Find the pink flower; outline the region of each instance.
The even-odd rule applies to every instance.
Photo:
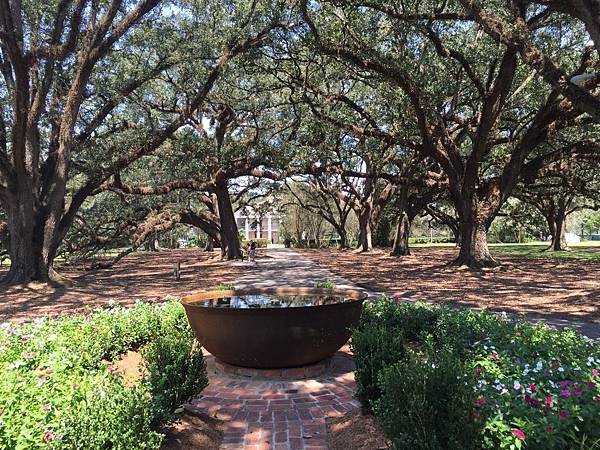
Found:
[[[593,375],[596,376],[600,376],[600,371],[597,369],[593,369],[592,372]]]
[[[44,433],[43,441],[46,443],[47,443],[51,442],[54,438],[54,436],[52,432],[48,430]]]
[[[479,377],[481,375],[482,371],[483,370],[479,367],[477,367],[474,369],[474,373],[476,377]]]
[[[53,370],[49,369],[47,369],[46,372],[47,375],[51,375],[55,372]]]
[[[591,381],[587,383],[588,387],[591,389],[592,389],[596,388],[597,384],[594,382]]]
[[[553,401],[553,397],[551,396],[547,396],[546,399],[546,403],[547,405],[551,405]]]
[[[563,410],[559,410],[558,413],[558,415],[562,418],[566,418],[568,415],[567,411]]]
[[[594,398],[595,401],[599,403],[600,403],[600,395],[596,395]]]
[[[486,403],[486,399],[482,397],[476,400],[476,404],[479,405],[485,405]]]
[[[491,357],[492,360],[498,360],[498,356],[496,352],[494,352],[496,351],[492,352],[490,357]]]
[[[535,383],[531,383],[529,384],[529,388],[532,392],[536,392],[536,387]]]
[[[51,405],[49,404],[44,404],[42,407],[43,410],[45,411],[49,411],[51,409]]]
[[[582,396],[583,392],[583,390],[579,388],[575,388],[574,391],[573,391],[576,396]]]
[[[44,377],[42,377],[38,379],[38,386],[40,386],[46,382],[48,380]]]
[[[481,415],[479,411],[475,411],[473,414],[476,419],[480,417],[480,415]]]
[[[78,389],[80,385],[76,383],[73,383],[72,386],[73,389]]]
[[[25,343],[26,342],[28,341],[28,338],[26,337],[21,337],[21,342]]]
[[[567,389],[566,389],[562,391],[561,392],[561,396],[565,397],[569,397],[571,396],[571,392]]]
[[[525,440],[526,436],[525,436],[524,432],[519,429],[513,429],[512,432],[512,434],[522,440]]]
[[[116,366],[112,365],[109,365],[107,368],[107,370],[111,373],[112,373],[117,370]]]
[[[546,432],[548,433],[552,433],[553,430],[552,425],[551,427],[550,425],[546,427]]]

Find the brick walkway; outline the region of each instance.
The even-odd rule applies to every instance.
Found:
[[[189,412],[201,412],[224,421],[225,433],[221,449],[260,450],[288,450],[292,449],[319,450],[327,450],[325,418],[339,416],[360,406],[353,396],[355,388],[352,359],[347,353],[340,351],[333,358],[332,366],[329,372],[313,379],[284,381],[239,377],[219,373],[215,371],[213,356],[207,356],[209,375],[209,385],[197,399],[193,400],[187,408]]]

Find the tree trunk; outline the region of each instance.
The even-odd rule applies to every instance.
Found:
[[[398,207],[399,211],[398,223],[396,229],[396,234],[393,245],[391,256],[399,256],[410,255],[409,244],[409,236],[412,218],[409,218],[407,210],[408,208],[408,185],[404,184],[400,190],[399,203]],[[414,215],[416,215],[415,211]]]
[[[32,203],[32,196],[26,192],[22,192],[14,203],[6,205],[7,228],[10,238],[8,242],[8,251],[11,262],[10,269],[2,281],[5,284],[26,284],[32,281],[47,282],[61,282],[65,280],[53,270],[53,263],[61,236],[59,236],[58,227],[53,224],[48,224],[48,211],[37,212]],[[61,211],[56,211],[51,217],[60,216]]]
[[[494,267],[500,265],[492,256],[489,250],[487,240],[488,224],[481,220],[472,220],[473,214],[468,218],[461,216],[460,221],[460,249],[458,258],[452,263],[456,265],[464,265],[471,268]]]
[[[348,239],[345,227],[341,226],[343,227],[336,227],[336,231],[338,234],[340,239],[339,243],[339,247],[340,249],[344,249],[348,247]]]
[[[207,239],[204,249],[204,251],[208,252],[212,252],[214,249],[214,239],[210,236],[208,236]]]
[[[220,224],[221,256],[228,259],[241,259],[242,255],[238,229],[227,185],[227,180],[222,180],[216,183],[215,192],[217,199]]]
[[[398,224],[396,228],[396,234],[391,254],[391,256],[403,256],[410,255],[409,242],[409,237],[411,224],[406,212],[402,212],[399,218]]]
[[[546,217],[548,224],[551,237],[551,243],[549,247],[544,250],[549,251],[568,251],[565,234],[566,230],[566,215],[559,209],[556,214]]]
[[[358,244],[357,248],[363,252],[367,252],[372,250],[372,234],[370,213],[370,209],[363,209],[360,213],[358,218],[359,220],[359,229]]]

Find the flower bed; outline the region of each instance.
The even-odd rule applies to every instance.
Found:
[[[0,449],[73,448],[99,449],[104,448],[143,449],[159,448],[162,440],[162,428],[180,405],[201,391],[207,384],[206,369],[201,350],[189,328],[182,305],[173,301],[161,305],[139,304],[129,309],[115,306],[69,317],[58,315],[38,319],[30,323],[5,323],[0,326]],[[142,378],[136,383],[125,382],[114,361],[122,354],[130,349],[140,349],[145,365]]]
[[[600,444],[600,347],[572,330],[559,331],[543,325],[534,325],[487,312],[449,309],[422,303],[398,304],[387,298],[365,306],[360,325],[353,334],[352,342],[357,368],[358,397],[365,409],[373,412],[381,418],[386,433],[397,448],[533,448],[539,449],[568,448],[597,448]]]

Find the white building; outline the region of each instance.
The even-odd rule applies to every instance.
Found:
[[[273,210],[264,212],[248,206],[235,212],[235,216],[238,229],[245,240],[262,239],[266,239],[275,244],[280,242],[279,230],[281,221],[281,216]]]

